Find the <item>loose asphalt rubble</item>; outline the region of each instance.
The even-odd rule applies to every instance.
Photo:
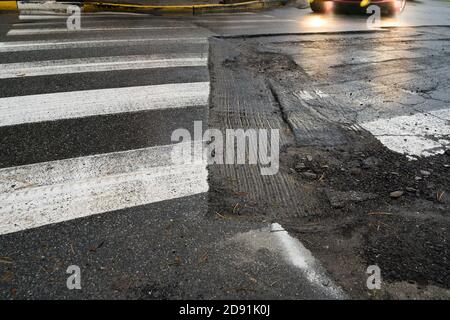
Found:
[[[261,176],[254,165],[210,165],[210,210],[232,220],[278,222],[303,244],[323,265],[334,281],[352,298],[450,298],[449,241],[450,228],[449,121],[449,27],[393,29],[376,32],[353,32],[345,34],[220,38],[212,39],[210,53],[212,88],[210,111],[210,127],[223,130],[227,128],[279,128],[282,148],[280,173],[273,176]],[[381,291],[371,291],[366,288],[367,267],[376,264],[381,268],[383,283]],[[372,123],[377,123],[377,130],[372,129]]]

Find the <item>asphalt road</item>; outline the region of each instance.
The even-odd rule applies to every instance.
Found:
[[[312,15],[308,9],[288,8],[257,13],[207,15],[196,17],[151,17],[144,15],[87,14],[82,16],[82,30],[68,33],[65,29],[65,20],[32,16],[2,15],[0,25],[0,107],[2,111],[0,118],[0,298],[6,299],[49,298],[130,298],[151,299],[174,298],[319,298],[328,299],[347,297],[343,291],[303,246],[277,225],[274,219],[230,219],[209,209],[207,169],[203,161],[180,166],[171,162],[172,131],[185,127],[193,134],[194,121],[202,121],[204,127],[208,126],[210,89],[211,37],[220,42],[223,36],[240,35],[308,33],[367,30],[366,17]],[[400,18],[383,20],[384,26],[448,25],[450,8],[445,2],[411,3]],[[68,290],[66,268],[74,264],[81,268],[81,290]]]

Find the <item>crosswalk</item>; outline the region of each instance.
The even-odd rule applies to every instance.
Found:
[[[156,42],[159,43],[178,43],[182,42],[194,44],[203,44],[207,43],[206,38],[191,37],[193,38],[172,38],[154,38],[132,39],[115,39],[81,40],[78,41],[66,40],[26,41],[18,41],[4,42],[0,43],[0,53],[5,52],[35,51],[42,50],[60,49],[81,48],[108,47],[151,44]]]
[[[173,129],[193,127],[193,120],[205,120],[209,94],[209,78],[207,69],[209,32],[190,23],[173,21],[161,18],[138,20],[117,21],[99,13],[100,23],[92,14],[81,30],[68,33],[58,15],[21,15],[21,22],[14,23],[0,43],[0,142],[2,151],[0,157],[0,236],[83,217],[204,193],[208,190],[206,163],[201,160],[187,164],[179,164],[181,159],[173,159],[174,142],[170,140]]]
[[[16,275],[10,291],[0,289],[1,297],[27,297],[61,296],[66,297],[121,297],[128,293],[157,290],[168,291],[168,297],[202,297],[204,290],[213,292],[205,297],[221,297],[221,290],[247,281],[249,269],[241,270],[242,261],[237,252],[244,256],[245,265],[250,266],[247,252],[258,255],[263,247],[279,252],[269,259],[255,263],[255,273],[261,273],[260,266],[268,264],[261,276],[274,285],[279,282],[282,286],[276,294],[267,293],[261,298],[285,295],[287,282],[295,295],[336,297],[341,295],[305,248],[277,224],[239,223],[206,218],[208,211],[208,172],[203,158],[185,163],[170,137],[174,130],[185,128],[192,132],[195,121],[207,122],[210,87],[208,65],[208,39],[215,29],[219,35],[247,31],[258,33],[266,23],[277,31],[279,24],[295,25],[292,20],[246,13],[245,20],[236,20],[237,15],[179,19],[120,15],[125,19],[115,19],[115,15],[103,13],[83,16],[82,30],[66,31],[64,15],[42,11],[38,14],[23,13],[4,30],[0,30],[0,255],[13,263],[8,270]],[[84,288],[78,293],[66,289],[66,267],[73,265],[81,266]],[[131,283],[117,296],[116,284],[125,282]],[[212,263],[202,264],[210,255]],[[211,274],[220,275],[216,280]]]
[[[207,66],[207,59],[201,54],[196,54],[184,53],[186,54],[136,56],[126,56],[102,57],[75,59],[55,60],[40,61],[36,62],[12,63],[2,65],[2,69],[0,72],[0,79],[4,79],[27,76],[32,76],[49,75],[90,72],[96,72],[122,70],[161,68],[186,67],[193,66]]]
[[[107,31],[115,31],[146,30],[152,31],[159,30],[167,30],[182,29],[186,29],[186,27],[182,27],[176,26],[153,26],[149,27],[127,27],[117,28],[113,27],[109,28],[96,28],[92,27],[88,28],[83,28],[77,31],[80,32]],[[9,31],[6,35],[13,36],[31,35],[42,34],[51,34],[60,33],[67,34],[68,31],[67,28],[24,28],[20,29],[14,29]],[[188,28],[196,28],[194,27],[187,27]]]

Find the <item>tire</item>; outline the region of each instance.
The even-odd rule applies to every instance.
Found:
[[[399,9],[398,13],[402,13],[404,11],[406,4],[406,0],[396,0],[399,4]]]
[[[403,12],[405,8],[406,4],[406,0],[394,0],[393,3],[389,4],[385,9],[384,11],[386,16],[388,16],[392,17],[397,15]]]
[[[314,0],[310,5],[311,8],[314,13],[325,13],[325,8],[324,1],[320,0]]]

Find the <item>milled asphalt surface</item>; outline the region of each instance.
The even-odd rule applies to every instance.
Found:
[[[449,241],[448,152],[450,145],[448,94],[448,27],[416,27],[394,29],[384,32],[317,35],[300,35],[223,39],[212,39],[212,73],[215,80],[209,120],[213,128],[278,128],[281,136],[281,170],[276,176],[261,177],[256,167],[212,165],[210,171],[215,209],[254,220],[268,219],[279,222],[307,245],[353,298],[449,298],[448,252],[445,248]],[[363,270],[375,263],[381,267],[383,279],[383,291],[371,292],[365,287]],[[433,154],[410,161],[410,153],[396,152],[399,147],[407,151],[422,150]],[[397,200],[389,194],[398,189],[402,194]],[[379,123],[379,132],[371,133],[374,127],[366,123]],[[231,210],[238,203],[238,209]]]
[[[270,221],[255,222],[223,219],[208,211],[207,194],[200,195],[122,210],[0,236],[0,257],[8,257],[0,262],[0,299],[70,298],[83,299],[89,298],[172,299],[190,298],[194,299],[239,298],[287,299],[343,298],[332,294],[321,286],[311,285],[297,268],[285,262],[280,252],[263,244],[254,248],[242,239],[254,236],[255,229],[266,228]],[[170,143],[170,134],[175,128],[190,127],[194,120],[208,121],[208,109],[194,107],[182,112],[177,110],[148,111],[136,114],[104,116],[60,121],[53,123],[39,123],[0,128],[0,168],[52,160],[159,145]],[[325,17],[313,15],[307,10],[288,8],[251,15],[232,15],[169,18],[153,17],[115,17],[88,19],[82,27],[138,27],[172,25],[186,26],[191,28],[175,30],[141,30],[85,33],[23,36],[6,36],[12,25],[20,22],[15,15],[3,15],[0,24],[0,41],[28,41],[52,39],[87,39],[159,37],[209,37],[214,36],[366,30],[366,18],[358,16],[341,16]],[[10,79],[0,80],[0,97],[21,95],[158,84],[208,81],[208,69],[199,67],[186,69],[120,71]],[[162,43],[155,44],[75,49],[45,50],[0,54],[1,63],[9,63],[82,57],[197,52],[204,50],[208,44]],[[450,10],[445,2],[428,1],[411,4],[399,21],[383,20],[388,24],[400,25],[449,24],[450,16],[443,11]],[[82,269],[82,290],[68,291],[65,285],[67,265],[78,264]],[[241,22],[252,19],[262,20],[255,23]],[[295,20],[270,22],[264,20],[286,20]]]

